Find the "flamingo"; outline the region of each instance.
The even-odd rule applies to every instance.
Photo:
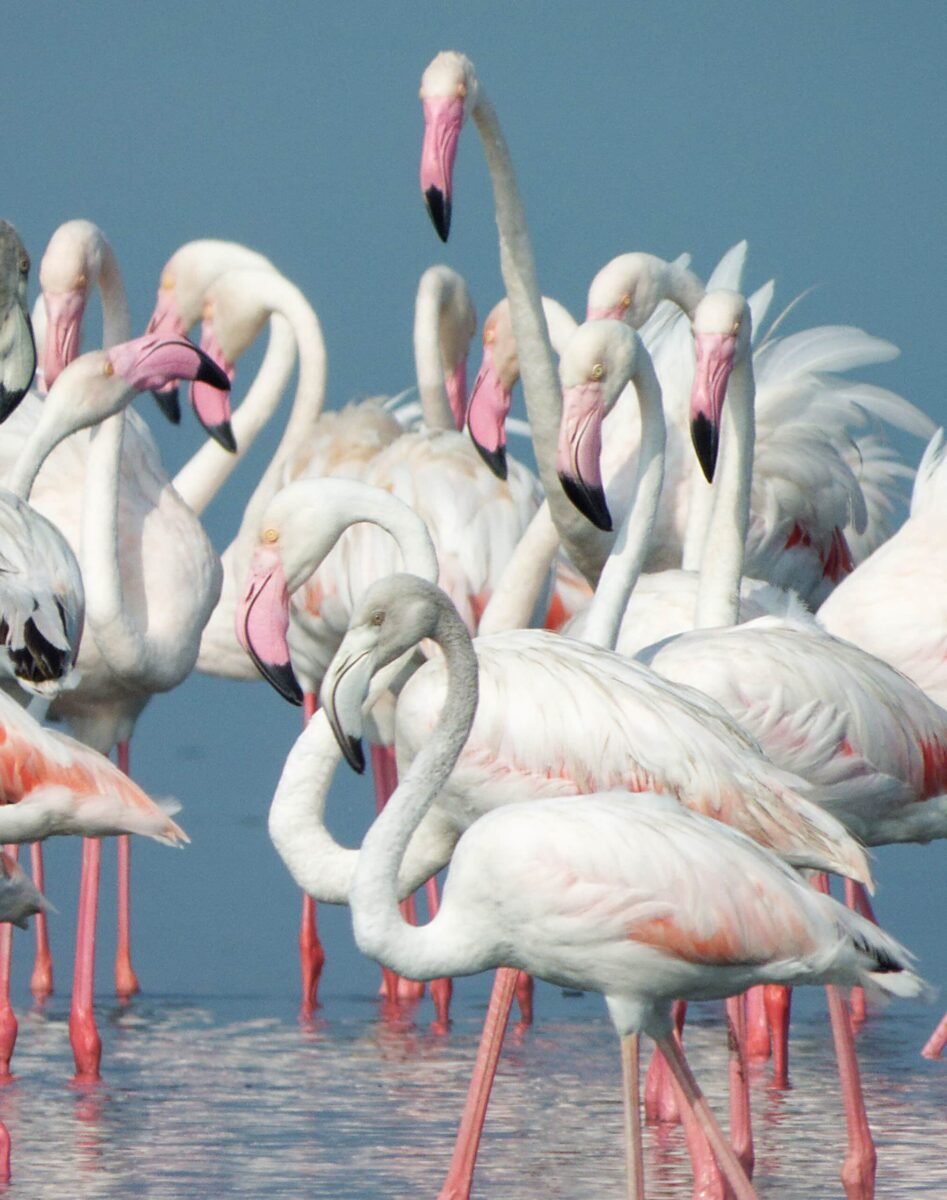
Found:
[[[410,836],[449,779],[475,721],[480,667],[466,628],[445,595],[424,580],[397,574],[370,587],[323,682],[323,701],[343,752],[356,768],[360,763],[361,710],[373,673],[407,652],[423,637],[432,637],[445,653],[447,675],[444,698],[428,741],[362,843],[350,894],[355,939],[366,954],[421,979],[510,965],[564,986],[601,991],[623,1045],[629,1195],[641,1195],[644,1183],[635,1093],[636,1047],[630,1036],[646,1031],[664,1052],[688,1106],[708,1138],[731,1187],[740,1198],[755,1194],[698,1088],[671,1033],[671,1000],[680,995],[702,998],[730,996],[756,981],[872,983],[895,994],[918,995],[924,985],[910,970],[910,955],[870,923],[806,887],[794,872],[747,838],[687,811],[667,796],[646,792],[632,805],[621,792],[554,798],[524,808],[501,806],[476,822],[460,837],[438,915],[423,929],[405,924],[397,908],[397,876]]]
[[[820,607],[816,620],[830,633],[867,650],[897,668],[943,708],[947,708],[947,623],[945,555],[941,525],[947,494],[947,443],[942,429],[935,432],[921,460],[915,480],[909,517],[897,532],[860,565]],[[947,1014],[921,1050],[925,1057],[939,1058],[947,1044]],[[942,744],[928,742],[923,748],[925,767],[936,775],[944,769],[945,757]]]
[[[30,257],[16,229],[7,221],[0,219],[0,423],[7,418],[30,388],[36,368],[36,351],[31,321],[27,305],[27,285],[30,266]]]
[[[437,851],[445,862],[457,835],[479,815],[498,804],[616,786],[635,791],[659,787],[702,811],[737,824],[799,862],[833,859],[845,873],[865,874],[855,843],[837,840],[839,827],[793,789],[806,786],[759,758],[751,741],[714,705],[690,690],[670,688],[649,672],[618,655],[535,629],[477,638],[482,699],[473,735],[429,820],[440,829]],[[252,654],[277,685],[285,686],[290,657],[286,639],[289,576],[280,556],[293,553],[278,524],[264,528],[238,620]],[[561,368],[582,406],[597,388],[607,394],[621,389],[633,370],[647,411],[648,443],[656,452],[661,442],[660,398],[646,357],[632,331],[617,322],[601,322],[579,339],[575,361],[565,357]],[[436,710],[443,693],[443,664],[430,660],[410,678],[400,693],[395,715],[399,763],[409,763],[430,735],[430,712]],[[473,1163],[468,1151],[480,1133],[489,1086],[465,1122],[445,1194],[468,1194]],[[632,573],[640,563],[647,536],[647,519],[642,530],[620,534],[626,570]],[[645,482],[638,492],[653,516],[661,475],[649,453],[641,463]],[[505,1023],[516,980],[502,973],[490,1008]],[[586,728],[576,714],[596,713],[595,728]],[[500,1044],[483,1049],[491,1058]],[[618,349],[618,359],[601,351]],[[681,744],[689,749],[682,761]]]
[[[137,390],[171,378],[200,377],[223,387],[227,380],[215,365],[186,341],[148,337],[88,355],[64,370],[38,411],[25,411],[23,404],[11,420],[28,426],[16,431],[23,446],[7,481],[16,493],[33,496],[73,543],[80,543],[90,632],[80,650],[81,685],[58,696],[50,711],[69,720],[87,744],[99,743],[105,749],[129,736],[135,720],[153,692],[175,687],[194,665],[201,622],[206,619],[219,588],[219,565],[199,525],[162,477],[153,452],[137,464],[147,469],[131,474],[120,459],[124,429],[122,411]],[[138,564],[118,561],[115,544],[119,527],[136,526],[143,556]],[[98,1036],[82,1034],[83,1047],[73,1042],[80,1076],[98,1076]],[[84,474],[85,488],[81,514],[74,501],[63,503],[62,481]],[[97,874],[98,844],[87,842],[84,851],[84,877]],[[139,608],[146,603],[150,616],[147,635],[136,617],[123,607],[123,597]],[[69,433],[110,417],[94,434],[65,439]],[[60,485],[31,492],[35,479],[42,483],[44,474]],[[189,600],[184,613],[166,594],[168,587],[172,596]],[[91,946],[80,943],[87,960],[91,962]],[[148,446],[139,432],[138,445]],[[92,987],[90,973],[83,986]]]

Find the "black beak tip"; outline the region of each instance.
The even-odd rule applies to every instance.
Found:
[[[301,706],[303,702],[303,692],[290,664],[265,664],[257,660],[256,664],[266,679],[279,693],[286,700],[295,706]]]
[[[432,185],[425,191],[424,196],[430,218],[442,242],[447,242],[450,228],[452,207],[451,200],[439,189]]]
[[[230,380],[225,371],[208,355],[201,353],[201,360],[195,376],[196,380],[205,383],[218,390],[230,392]]]
[[[205,427],[207,434],[226,450],[231,453],[236,453],[238,448],[232,427],[229,421],[225,421],[215,425],[206,425]]]
[[[603,487],[589,487],[582,481],[572,476],[560,473],[559,477],[564,491],[573,504],[591,523],[604,532],[612,532],[613,526]]]
[[[165,391],[152,390],[152,394],[160,410],[168,421],[175,426],[181,423],[181,409],[179,397],[179,391],[177,387],[172,387]]]
[[[691,437],[695,452],[707,482],[712,484],[713,480],[719,445],[719,429],[704,413],[699,413],[691,420]]]
[[[29,387],[9,389],[0,382],[0,424],[4,421],[11,415],[25,395]]]
[[[344,735],[342,746],[344,757],[351,768],[358,774],[364,774],[366,767],[366,763],[363,746],[361,739],[350,735]]]
[[[505,446],[500,446],[492,451],[485,448],[472,437],[471,439],[479,454],[494,475],[502,481],[506,481],[508,477],[508,466]]]

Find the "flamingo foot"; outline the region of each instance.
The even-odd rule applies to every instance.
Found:
[[[300,1020],[309,1021],[319,1006],[317,994],[325,959],[325,952],[317,933],[315,903],[311,897],[304,895],[302,915],[298,941],[300,960],[301,982],[301,997]]]
[[[100,1068],[102,1046],[92,1012],[73,1011],[70,1016],[69,1031],[76,1069],[74,1079],[76,1083],[94,1082],[101,1079]]]
[[[530,975],[520,970],[517,974],[515,990],[520,1013],[519,1028],[529,1027],[533,1022],[533,1013],[534,981]]]
[[[946,1013],[921,1051],[923,1057],[934,1060],[939,1059],[947,1042],[947,1015]]]

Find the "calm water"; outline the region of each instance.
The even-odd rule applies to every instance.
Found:
[[[264,996],[225,999],[151,995],[125,1008],[102,1007],[104,1082],[86,1090],[65,1086],[71,1069],[65,998],[54,998],[42,1013],[21,1012],[15,1083],[0,1094],[0,1109],[13,1137],[14,1181],[3,1195],[9,1199],[130,1197],[317,1197],[367,1200],[436,1195],[447,1164],[486,999],[483,981],[461,981],[455,994],[455,1018],[449,1035],[434,1033],[428,1003],[387,1022],[373,999],[328,994],[315,1022],[300,1026],[288,1002]],[[533,1198],[619,1197],[623,1191],[618,1047],[598,996],[565,997],[552,988],[540,987],[534,1028],[511,1035],[503,1058],[475,1184],[475,1197]],[[878,1197],[947,1197],[947,1064],[928,1064],[916,1054],[937,1016],[931,1009],[900,1004],[872,1018],[859,1039],[870,1113],[879,1151]],[[842,1194],[837,1178],[845,1135],[823,1002],[812,993],[793,1022],[794,1088],[786,1094],[771,1093],[762,1068],[753,1083],[758,1184],[760,1196],[824,1199]],[[716,1006],[702,1006],[687,1036],[691,1062],[717,1110],[724,1111],[725,1043]],[[649,1197],[689,1196],[689,1173],[679,1130],[647,1131]]]

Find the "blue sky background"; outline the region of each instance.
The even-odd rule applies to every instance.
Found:
[[[19,228],[37,264],[51,232],[64,219],[87,216],[105,229],[122,266],[137,330],[151,311],[161,265],[178,245],[199,235],[238,239],[265,253],[306,292],[323,322],[330,356],[329,404],[412,384],[411,308],[418,277],[432,262],[447,261],[467,277],[482,317],[501,295],[491,196],[481,150],[472,129],[461,140],[450,245],[441,247],[423,209],[416,178],[422,127],[417,91],[421,72],[438,49],[459,48],[471,57],[507,132],[529,216],[542,289],[579,314],[591,275],[614,254],[638,248],[671,258],[686,249],[703,275],[735,240],[749,238],[751,286],[775,275],[782,302],[815,285],[788,327],[851,322],[896,342],[903,356],[869,375],[944,420],[945,74],[947,8],[928,3],[587,3],[571,8],[536,3],[198,4],[165,1],[155,6],[110,3],[22,6],[5,13],[4,147],[8,169],[2,213]],[[295,993],[295,891],[266,836],[265,813],[300,717],[265,686],[196,679],[147,708],[131,751],[134,773],[152,793],[177,795],[193,845],[182,853],[138,843],[135,923],[138,970],[148,991]],[[879,913],[917,951],[931,980],[947,981],[943,905],[947,847],[881,850],[877,858]],[[225,545],[278,433],[274,428],[217,500],[207,519],[218,546]],[[324,986],[337,992],[364,987],[376,977],[352,952],[347,912],[327,917],[330,960]],[[79,846],[70,840],[52,847],[48,891],[61,910],[53,925],[57,946],[70,946]],[[332,794],[340,826],[354,832],[370,813],[367,787],[344,774]],[[163,427],[145,403],[171,474],[200,442],[195,423]],[[102,924],[102,987],[109,981],[111,922]],[[241,367],[235,397],[252,377],[249,361]],[[923,447],[903,443],[913,461]]]

